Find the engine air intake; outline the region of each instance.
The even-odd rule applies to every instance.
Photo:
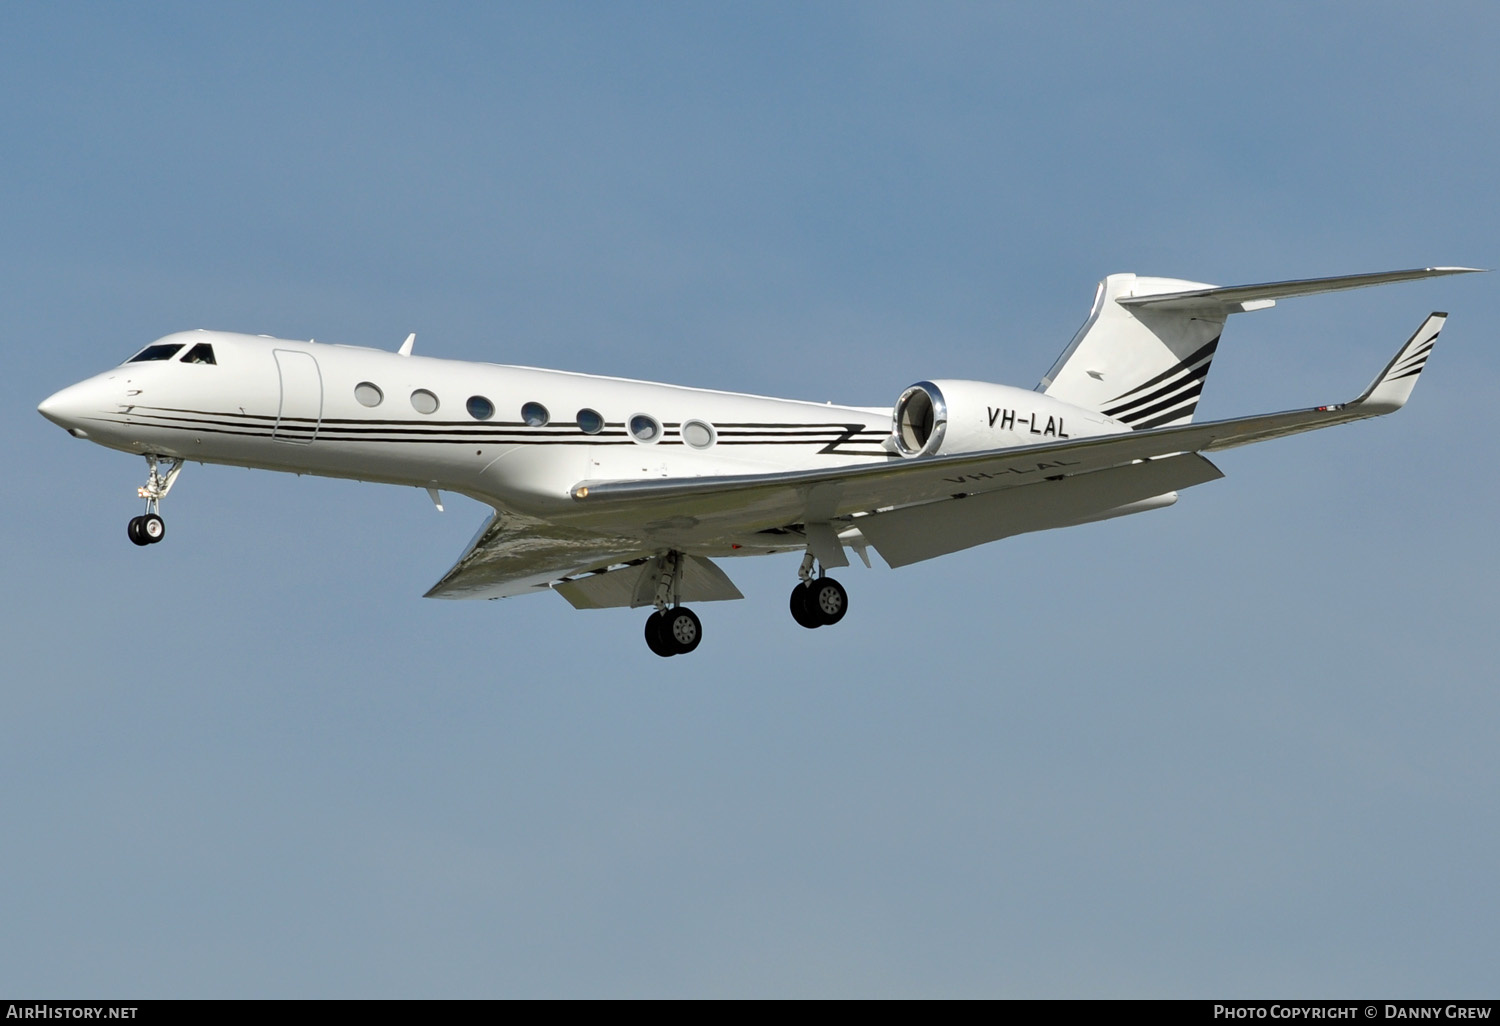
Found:
[[[934,383],[924,381],[910,386],[901,394],[893,410],[893,436],[896,447],[904,455],[910,457],[929,454],[938,451],[947,427],[947,407],[941,391]]]

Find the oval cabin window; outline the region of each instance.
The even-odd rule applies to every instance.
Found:
[[[661,424],[654,418],[645,414],[636,414],[629,419],[629,429],[632,436],[638,441],[644,443],[652,443],[658,440],[661,434]]]
[[[577,412],[577,423],[580,429],[587,434],[598,434],[605,426],[604,418],[597,411],[585,408]]]
[[[712,446],[716,439],[716,433],[711,425],[701,420],[690,420],[683,423],[681,430],[681,436],[686,445],[696,449],[706,449]]]

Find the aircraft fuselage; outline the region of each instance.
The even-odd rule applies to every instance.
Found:
[[[882,463],[906,458],[892,443],[892,409],[814,403],[534,368],[439,359],[349,346],[199,330],[168,335],[152,345],[170,356],[126,363],[65,389],[43,402],[40,411],[78,436],[123,452],[436,489],[464,494],[504,510],[560,521],[583,515],[570,494],[579,481],[685,478]],[[1039,440],[1119,432],[1125,426],[1027,389],[995,384],[964,383],[984,390],[984,400],[957,414],[948,428],[954,451],[1032,444]],[[206,344],[213,364],[183,361]]]

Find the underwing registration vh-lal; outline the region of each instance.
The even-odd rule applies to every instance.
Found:
[[[847,591],[825,571],[847,565],[850,548],[869,566],[869,547],[895,568],[1025,532],[1075,525],[1171,505],[1180,490],[1223,476],[1204,453],[1385,414],[1405,405],[1447,315],[1431,313],[1362,395],[1347,403],[1203,423],[1191,421],[1228,315],[1271,307],[1277,299],[1469,272],[1474,268],[1433,268],[1231,287],[1120,273],[1101,281],[1087,321],[1034,390],[970,380],[920,381],[901,392],[893,407],[840,406],[556,371],[413,356],[411,335],[397,352],[204,330],[167,335],[113,369],[59,391],[41,403],[38,411],[76,437],[146,457],[145,511],[128,522],[129,540],[144,547],[165,537],[160,505],[188,460],[427,488],[440,510],[443,490],[471,496],[494,510],[453,567],[426,594],[438,598],[499,598],[552,590],[580,609],[654,606],[645,626],[646,644],[659,656],[691,652],[702,638],[702,622],[685,603],[743,598],[715,558],[803,552],[789,610],[797,623],[810,629],[839,622],[848,607]]]

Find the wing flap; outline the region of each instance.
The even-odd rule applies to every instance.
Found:
[[[1018,534],[1069,526],[1137,510],[1140,503],[1161,497],[1157,505],[1168,505],[1175,500],[1175,491],[1224,476],[1209,460],[1195,454],[1186,453],[1038,483],[1033,486],[896,509],[857,518],[855,524],[891,567],[899,567]]]
[[[548,590],[553,581],[595,569],[646,558],[654,553],[644,550],[640,542],[562,529],[554,525],[494,513],[458,561],[423,597],[450,599],[496,599]]]
[[[627,607],[636,608],[653,605],[658,577],[661,569],[659,557],[589,573],[557,583],[552,588],[577,609],[588,609]],[[743,595],[721,569],[708,558],[683,554],[679,568],[675,597],[678,602],[703,602],[743,599]]]

